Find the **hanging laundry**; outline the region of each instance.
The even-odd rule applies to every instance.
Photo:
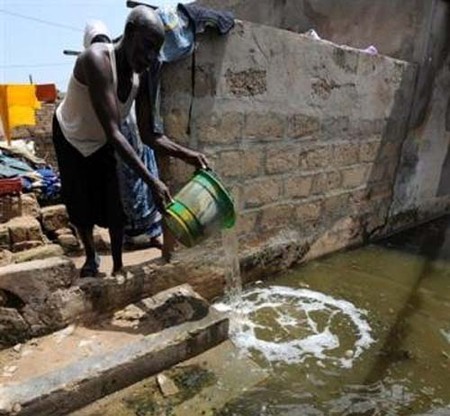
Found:
[[[12,129],[18,126],[27,125],[36,126],[35,110],[40,108],[40,103],[36,97],[36,85],[20,84],[4,84],[0,86],[0,113],[6,138],[10,142]]]
[[[44,102],[50,103],[55,102],[55,101],[57,97],[57,90],[55,84],[38,84],[40,85],[36,85],[36,97],[39,101]]]
[[[162,48],[160,52],[160,60],[163,62],[172,62],[190,54],[194,48],[194,28],[188,17],[183,13],[178,11],[178,6],[163,6],[165,7],[158,8],[157,11],[164,25],[165,31],[165,40]]]

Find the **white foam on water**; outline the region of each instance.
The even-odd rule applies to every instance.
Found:
[[[344,300],[334,298],[326,294],[306,289],[298,289],[280,286],[273,286],[265,288],[255,288],[245,292],[238,304],[222,303],[214,305],[222,311],[233,311],[231,318],[231,338],[238,347],[247,352],[258,350],[269,362],[301,363],[309,357],[325,363],[330,362],[344,368],[351,368],[354,362],[374,341],[371,335],[371,329],[367,319],[367,312]],[[346,347],[341,356],[336,356],[336,349],[340,347],[341,343],[338,335],[332,332],[332,323],[337,320],[351,326],[356,338],[353,348]],[[261,339],[258,334],[262,331],[268,331],[271,335],[273,321],[278,325],[277,331],[283,333],[271,339]],[[276,317],[269,323],[264,323],[263,315],[268,311]],[[315,321],[314,314],[318,312],[326,318],[326,324]],[[302,334],[298,335],[298,329],[302,329]],[[240,315],[235,313],[239,307]]]

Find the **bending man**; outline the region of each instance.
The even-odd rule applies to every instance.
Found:
[[[62,191],[71,222],[76,226],[85,248],[86,261],[81,270],[81,276],[96,276],[99,265],[93,242],[93,228],[95,224],[109,229],[113,262],[113,275],[122,270],[122,248],[124,217],[117,177],[115,154],[119,155],[145,182],[151,189],[158,209],[163,212],[171,197],[167,187],[158,179],[150,174],[136,153],[120,131],[120,124],[127,116],[134,101],[136,105],[137,122],[142,140],[155,150],[181,159],[199,168],[207,166],[207,161],[204,155],[176,144],[162,134],[154,134],[148,121],[153,116],[146,85],[148,78],[140,77],[156,60],[164,39],[164,28],[157,14],[148,7],[140,6],[133,9],[127,19],[123,37],[118,44],[95,43],[78,56],[65,98],[57,110],[53,122],[53,138],[62,180]]]

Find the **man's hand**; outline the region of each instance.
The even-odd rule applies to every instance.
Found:
[[[197,168],[205,169],[209,167],[210,166],[208,160],[204,154],[192,150],[188,150],[186,153],[185,157],[182,158],[185,162],[194,166]]]
[[[155,204],[158,210],[164,215],[166,208],[172,200],[170,192],[168,188],[162,181],[155,179],[151,186],[152,192],[154,199]]]

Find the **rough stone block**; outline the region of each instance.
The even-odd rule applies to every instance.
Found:
[[[300,156],[300,165],[302,169],[315,169],[330,166],[333,164],[333,154],[331,146],[325,146],[301,151]]]
[[[196,133],[200,144],[210,145],[232,143],[238,140],[242,137],[242,129],[244,120],[244,116],[242,112],[226,112],[228,113],[218,114],[215,113],[208,116],[199,115],[199,116],[196,120]]]
[[[8,224],[0,224],[0,249],[10,249],[11,244],[10,240],[10,236],[9,229],[7,225]]]
[[[43,241],[35,240],[26,240],[28,241],[17,242],[19,243],[14,243],[12,246],[12,251],[16,253],[17,252],[19,252],[43,246],[44,242]]]
[[[10,250],[0,249],[0,267],[5,266],[12,263],[13,261],[13,255]]]
[[[360,165],[351,168],[342,170],[342,183],[344,188],[352,188],[360,186],[364,184],[367,180],[368,173],[369,169],[367,165]]]
[[[288,125],[288,129],[287,136],[290,138],[301,138],[305,137],[310,136],[316,133],[320,130],[320,123],[317,117],[315,117],[303,114],[295,114],[289,118]]]
[[[40,224],[35,218],[31,217],[27,217],[17,217],[11,220],[6,224],[9,230],[11,244],[19,243],[32,240],[37,241],[44,241],[44,236],[42,232]]]
[[[359,159],[360,148],[360,144],[352,143],[348,143],[344,144],[339,144],[334,146],[334,150],[333,157],[334,165],[338,167],[343,166],[353,165],[358,163]]]
[[[55,244],[46,244],[48,245],[32,246],[28,249],[24,249],[13,254],[13,259],[14,263],[21,263],[36,260],[40,260],[49,258],[54,257],[62,256],[64,253],[62,249],[59,245]]]
[[[266,160],[266,171],[268,174],[283,173],[287,173],[294,172],[298,169],[299,157],[299,152],[297,148],[293,146],[285,146],[281,147],[273,148],[267,151]]]
[[[281,192],[281,184],[279,180],[273,179],[264,179],[256,182],[248,183],[245,188],[244,195],[244,199],[245,207],[248,208],[258,207],[269,203],[277,201],[280,196]]]
[[[30,193],[31,194],[22,194],[21,196],[22,210],[22,215],[24,216],[28,216],[36,218],[40,218],[40,207],[36,197],[34,194]]]
[[[32,304],[37,301],[41,302],[47,298],[51,292],[57,289],[69,287],[74,281],[76,277],[76,273],[74,263],[67,259],[54,257],[48,259],[31,261],[19,264],[10,265],[0,268],[0,289],[7,290],[16,295],[26,303]]]
[[[330,172],[326,172],[318,174],[314,178],[312,189],[312,194],[316,195],[317,194],[321,194],[329,192],[335,190],[339,189],[342,183],[341,173],[338,171],[332,171]]]
[[[57,241],[59,245],[63,248],[64,252],[65,252],[69,253],[77,250],[80,248],[80,244],[77,238],[72,234],[62,234],[57,237]]]
[[[41,208],[42,222],[45,231],[49,232],[53,232],[61,228],[67,228],[69,224],[68,214],[65,205],[60,205],[52,206]]]
[[[313,180],[313,176],[298,176],[296,177],[291,177],[286,179],[284,185],[284,194],[286,198],[305,198],[309,196],[311,192]]]
[[[240,97],[261,95],[265,93],[267,89],[267,74],[265,70],[250,69],[245,71],[235,72],[228,70],[225,75],[228,90],[234,95]]]
[[[286,120],[283,114],[272,112],[267,112],[263,113],[251,113],[247,114],[243,134],[243,138],[256,139],[264,139],[268,138],[273,139],[278,139],[284,136]]]

